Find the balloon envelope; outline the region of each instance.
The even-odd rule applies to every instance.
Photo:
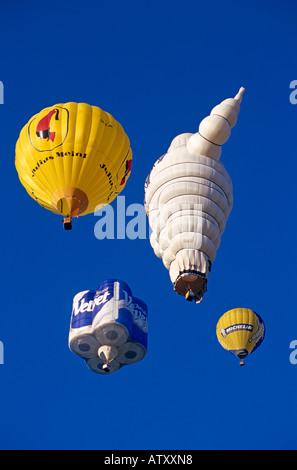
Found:
[[[259,314],[250,309],[244,308],[236,308],[226,312],[219,320],[217,324],[216,331],[217,337],[222,347],[236,356],[242,359],[253,352],[259,347],[263,340],[265,335],[265,326],[263,321]]]
[[[126,365],[138,362],[145,357],[147,349],[147,326],[148,308],[144,301],[133,296],[130,287],[123,281],[112,278],[101,283],[96,290],[89,290],[80,292],[74,296],[69,335],[69,347],[76,354],[84,359],[91,370],[100,374],[111,373]]]
[[[124,187],[131,171],[132,153],[129,140],[122,127],[111,115],[97,107],[82,103],[58,104],[43,110],[31,118],[21,131],[19,138],[16,144],[16,155],[15,164],[21,182],[31,197],[37,201],[41,206],[53,212],[70,218],[94,212],[98,205],[105,205],[111,202]]]
[[[145,207],[151,229],[150,242],[156,256],[161,258],[170,275],[175,291],[187,299],[199,303],[206,291],[209,274],[214,259],[233,204],[232,181],[220,160],[221,146],[230,137],[231,128],[235,125],[240,108],[243,88],[235,97],[225,100],[213,109],[210,116],[201,121],[197,134],[185,133],[174,138],[166,153],[156,161],[145,182]]]

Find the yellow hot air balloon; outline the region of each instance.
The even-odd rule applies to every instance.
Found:
[[[57,104],[43,110],[31,118],[21,131],[16,146],[16,155],[15,164],[21,182],[31,197],[37,201],[41,206],[53,212],[64,216],[63,222],[65,229],[72,229],[72,217],[92,213],[98,205],[105,205],[111,202],[123,189],[131,171],[132,153],[130,142],[121,125],[108,113],[97,107],[82,103],[71,102],[64,104]]]
[[[241,359],[240,365],[244,365],[244,358],[256,350],[263,340],[265,335],[265,326],[263,321],[259,314],[250,309],[244,308],[235,308],[228,311],[218,320],[216,331],[217,337],[222,347]]]

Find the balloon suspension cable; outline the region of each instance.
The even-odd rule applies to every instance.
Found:
[[[63,226],[65,230],[71,230],[72,228],[72,217],[67,215],[68,216],[64,217],[63,222]]]

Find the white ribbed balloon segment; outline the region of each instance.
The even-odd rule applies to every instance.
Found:
[[[240,88],[236,96],[225,100],[213,108],[209,116],[202,120],[197,133],[183,133],[173,139],[166,154],[157,160],[145,183],[145,206],[152,232],[150,238],[151,245],[156,255],[161,258],[170,275],[174,288],[178,294],[183,295],[189,300],[195,300],[198,304],[206,291],[208,278],[212,262],[214,261],[227,220],[233,206],[233,189],[230,177],[220,160],[222,146],[230,136],[232,127],[236,125],[244,88]]]

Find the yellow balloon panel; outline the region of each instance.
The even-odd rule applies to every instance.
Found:
[[[236,355],[241,354],[245,355],[249,354],[258,347],[264,338],[265,330],[264,323],[260,316],[252,310],[245,308],[235,308],[225,313],[218,321],[216,331],[217,337],[221,345],[227,350]]]
[[[32,118],[22,130],[16,145],[16,166],[20,180],[31,197],[35,199],[39,204],[53,212],[71,216],[92,213],[99,204],[105,205],[111,202],[124,187],[131,171],[132,153],[129,140],[122,127],[111,115],[97,107],[82,103],[65,103],[46,108]]]

